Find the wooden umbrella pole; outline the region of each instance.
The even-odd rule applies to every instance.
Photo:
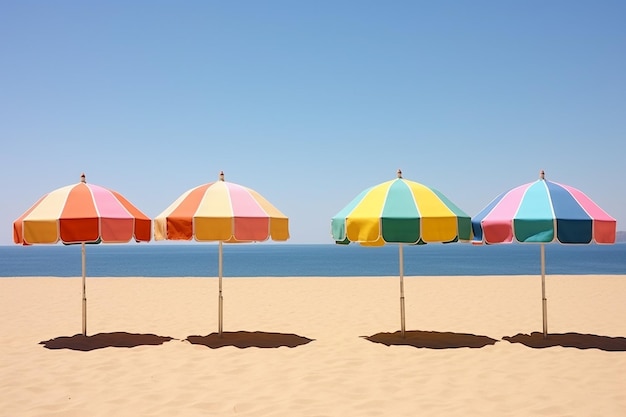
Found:
[[[219,308],[218,314],[219,320],[218,328],[219,336],[222,337],[223,327],[223,303],[222,286],[223,264],[222,265],[223,259],[223,246],[222,241],[219,241],[218,248],[219,258],[218,262],[219,290],[219,298],[218,302]]]
[[[401,320],[401,334],[404,339],[405,335],[405,304],[404,289],[403,254],[403,246],[400,242],[399,247],[399,259],[400,281],[400,298]]]
[[[87,329],[86,328],[87,306],[86,291],[86,261],[85,248],[85,244],[86,243],[82,242],[81,247],[82,269],[82,332],[83,336],[86,336]]]
[[[546,293],[545,286],[546,288],[545,281],[545,244],[541,243],[541,266],[542,288],[542,303],[543,325],[543,333],[544,339],[547,339],[547,302]]]

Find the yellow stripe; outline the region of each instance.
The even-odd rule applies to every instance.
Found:
[[[228,189],[224,182],[218,181],[208,187],[202,199],[194,216],[194,235],[196,240],[201,241],[223,241],[228,240],[234,235],[233,224],[233,214]]]
[[[457,227],[457,221],[456,217],[432,217],[428,218],[422,218],[421,223],[421,233],[422,239],[426,242],[448,242],[454,240],[458,234]]]
[[[421,184],[410,181],[406,181],[410,188],[418,204],[421,220],[421,237],[426,242],[442,242],[454,240],[458,233],[457,227],[458,227],[456,215],[440,200],[438,196],[427,187]]]
[[[273,241],[285,241],[289,239],[289,233],[288,220],[285,216],[285,218],[272,218],[270,221],[270,235]]]
[[[217,181],[207,189],[203,198],[199,205],[194,217],[209,217],[213,218],[228,217],[232,217],[233,215],[228,189],[223,181]]]
[[[420,217],[424,218],[435,217],[443,217],[454,216],[454,213],[441,201],[437,195],[430,190],[430,188],[418,183],[410,181],[405,181],[411,190],[416,201],[420,213]]]
[[[233,220],[230,216],[226,218],[222,217],[202,217],[194,219],[194,236],[197,241],[228,241],[233,235]]]
[[[37,220],[35,221],[26,221],[23,223],[24,239],[25,242],[30,244],[41,243],[43,244],[48,243],[56,243],[59,239],[58,222],[55,220]]]
[[[346,236],[350,241],[367,242],[377,242],[381,239],[381,231],[380,218],[389,187],[392,181],[388,181],[372,188],[347,217],[346,222]]]
[[[373,217],[380,217],[391,181],[380,184],[372,188],[362,200],[357,205],[347,217],[350,218],[358,218],[362,217],[366,218]]]
[[[247,190],[249,193],[257,202],[261,207],[268,215],[269,217],[274,218],[282,218],[286,219],[287,217],[260,194],[254,190],[248,188]]]

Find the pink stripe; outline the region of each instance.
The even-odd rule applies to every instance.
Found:
[[[527,189],[531,184],[526,184],[513,189],[504,195],[500,201],[496,205],[485,217],[481,223],[483,229],[484,241],[488,243],[509,243],[513,241],[513,231],[512,220],[517,212],[521,201]]]
[[[100,217],[107,218],[114,218],[125,219],[132,218],[123,206],[122,206],[111,192],[104,188],[93,184],[87,184],[91,191]]]
[[[509,191],[491,211],[490,213],[485,216],[483,222],[510,220],[514,217],[517,212],[521,201],[527,189],[531,184],[525,184]]]
[[[574,197],[586,212],[595,220],[604,220],[602,221],[611,220],[615,220],[603,210],[585,194],[579,190],[570,186],[559,184],[557,184],[568,190]]]
[[[225,183],[228,188],[231,200],[233,213],[233,217],[269,217],[260,206],[247,190],[246,188],[237,184],[229,183]]]

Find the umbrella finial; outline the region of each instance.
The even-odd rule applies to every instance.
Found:
[[[397,172],[397,178],[402,178],[402,173],[401,169],[398,169]]]
[[[84,173],[82,173],[80,177],[81,184],[82,183],[86,183],[86,177]]]
[[[220,171],[219,178],[220,181],[224,181],[224,175],[223,171]]]
[[[545,180],[545,174],[544,170],[541,170],[540,173],[540,178],[541,180]]]

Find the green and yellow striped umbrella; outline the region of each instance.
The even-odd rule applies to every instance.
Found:
[[[397,178],[371,187],[363,191],[331,219],[331,231],[333,239],[338,243],[356,242],[368,246],[381,246],[387,243],[399,243],[401,295],[401,330],[404,337],[405,329],[403,274],[403,244],[419,244],[441,242],[469,241],[471,237],[471,220],[469,216],[440,192],[424,185],[402,178],[402,172],[398,169]]]
[[[363,191],[336,215],[331,219],[332,237],[339,243],[357,242],[369,246],[381,246],[387,243],[397,243],[416,244],[438,242],[470,241],[471,235],[471,218],[441,193],[441,192],[416,182],[404,179],[399,169],[397,178],[369,188]]]

